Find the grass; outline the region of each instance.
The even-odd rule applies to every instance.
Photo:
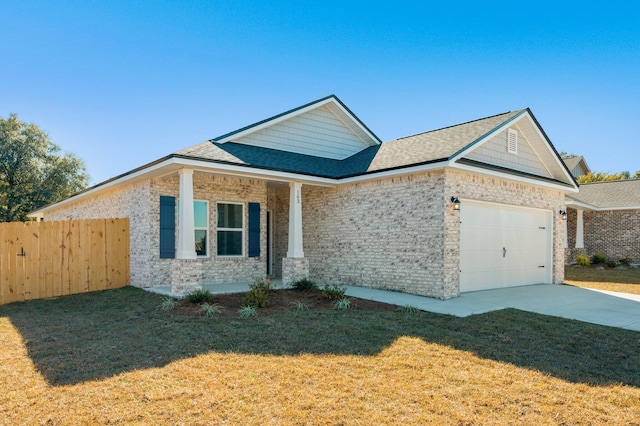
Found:
[[[378,312],[364,310],[287,312],[253,318],[184,316],[156,310],[163,298],[132,288],[0,306],[0,419],[7,424],[344,424],[637,424],[640,417],[640,333],[511,310],[462,318],[419,312],[409,315],[394,311]]]
[[[610,268],[598,269],[599,265],[593,265],[588,267],[572,266],[565,267],[565,283],[576,286],[595,289],[636,294],[640,294],[640,268],[630,268],[622,269]]]

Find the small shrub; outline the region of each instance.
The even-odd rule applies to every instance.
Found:
[[[616,261],[612,260],[607,260],[606,263],[607,266],[611,268],[615,268],[618,264]]]
[[[243,300],[243,305],[250,306],[257,308],[263,308],[269,306],[270,279],[265,280],[259,279],[250,285],[250,291],[246,293],[246,294]]]
[[[588,256],[584,254],[578,254],[576,257],[576,261],[578,265],[583,266],[589,266],[590,264],[590,260]]]
[[[632,259],[628,258],[624,258],[619,260],[619,263],[623,266],[629,267],[631,265]]]
[[[189,293],[184,296],[184,300],[190,303],[197,304],[208,303],[212,303],[216,297],[208,290],[196,290]]]
[[[336,284],[330,285],[325,285],[321,291],[323,296],[331,300],[336,300],[343,299],[346,292],[346,287],[341,287]]]
[[[290,302],[290,306],[292,306],[294,310],[300,312],[309,310],[309,306],[304,303],[299,301],[293,301],[295,302]]]
[[[342,298],[342,299],[335,300],[333,303],[334,308],[338,310],[346,310],[350,308],[351,304],[350,300],[346,298]]]
[[[241,318],[257,317],[257,311],[255,310],[257,309],[252,306],[247,305],[240,308],[238,312]]]
[[[416,306],[410,305],[403,305],[405,306],[401,306],[396,309],[400,312],[405,313],[416,313],[420,311]]]
[[[296,290],[303,291],[309,291],[318,288],[315,282],[312,281],[308,279],[302,279],[297,281],[292,284],[292,288]]]
[[[175,308],[177,304],[176,300],[170,297],[167,297],[163,298],[160,304],[157,308],[159,310],[163,311],[167,310],[171,310]]]
[[[592,256],[591,261],[592,264],[602,264],[606,263],[607,259],[607,257],[606,255],[601,253],[597,253]]]
[[[205,302],[200,305],[200,311],[204,316],[208,317],[212,317],[220,313],[221,309],[221,307],[217,304],[212,304]]]

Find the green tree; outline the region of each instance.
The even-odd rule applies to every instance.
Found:
[[[0,117],[0,222],[17,221],[26,220],[26,216],[30,211],[65,198],[83,189],[88,185],[89,179],[84,162],[73,154],[67,153],[62,154],[60,147],[50,141],[47,134],[34,124],[20,121],[16,114],[12,114],[6,119]]]
[[[578,178],[577,181],[579,184],[595,182],[612,181],[626,180],[631,179],[640,178],[640,171],[638,171],[632,176],[629,171],[625,171],[616,173],[598,172],[590,172]]]

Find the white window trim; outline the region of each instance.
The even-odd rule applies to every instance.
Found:
[[[206,238],[205,255],[198,255],[198,258],[210,258],[210,252],[209,248],[211,245],[211,235],[209,229],[210,214],[209,209],[209,201],[207,200],[194,199],[194,204],[197,202],[204,202],[206,206],[206,227],[199,227],[195,225],[195,215],[194,218],[194,235],[197,230],[206,230]],[[195,207],[194,210],[195,213]]]
[[[246,234],[245,230],[247,223],[246,212],[246,208],[245,203],[241,202],[227,201],[217,201],[216,204],[215,222],[216,232],[216,247],[215,252],[217,258],[240,258],[245,257],[245,240]],[[217,224],[218,224],[218,207],[222,204],[227,204],[238,205],[242,206],[242,228],[219,228]],[[218,231],[228,231],[241,232],[241,255],[218,255]]]
[[[194,218],[194,235],[196,230],[205,230],[207,234],[207,243],[205,249],[207,254],[203,255],[197,255],[197,258],[210,258],[210,252],[209,248],[211,244],[211,234],[209,230],[210,217],[209,200],[193,199],[194,204],[197,202],[204,202],[206,205],[206,222],[207,224],[206,228],[200,227],[195,226],[195,215]],[[178,220],[180,204],[180,200],[176,198],[176,223],[175,228],[176,236],[178,233]]]

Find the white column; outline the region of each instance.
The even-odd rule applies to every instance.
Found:
[[[178,235],[176,259],[196,259],[197,255],[195,249],[194,220],[193,177],[193,170],[189,169],[183,169],[179,171],[180,180],[179,189],[179,200]]]
[[[563,219],[564,225],[563,223],[564,229],[564,247],[567,248],[569,247],[568,240],[568,215],[565,215]]]
[[[581,209],[577,209],[576,233],[576,243],[575,248],[584,248],[584,231],[583,214],[583,210]]]
[[[302,223],[301,189],[302,184],[298,182],[290,182],[290,189],[289,216],[289,226],[288,245],[287,258],[304,258],[303,246]]]

